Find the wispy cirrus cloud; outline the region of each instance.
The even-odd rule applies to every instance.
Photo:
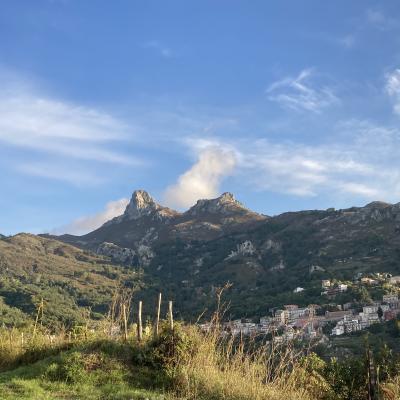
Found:
[[[99,175],[89,170],[85,170],[81,168],[74,168],[68,165],[58,163],[42,162],[32,162],[28,163],[23,163],[15,165],[14,169],[19,172],[25,175],[64,182],[75,186],[84,187],[96,185],[103,183],[105,181]]]
[[[94,160],[104,162],[127,164],[135,163],[135,160],[124,155],[107,149],[103,144],[108,144],[126,139],[125,132],[126,127],[120,122],[109,115],[96,110],[45,97],[41,94],[35,93],[17,93],[0,97],[0,141],[14,146],[31,148],[50,153],[55,153],[75,158]]]
[[[25,155],[25,160],[20,166],[16,160],[11,161],[13,169],[23,173],[48,179],[56,179],[80,185],[87,178],[94,182],[100,182],[97,169],[91,168],[91,164],[98,163],[115,165],[127,167],[141,165],[143,161],[120,150],[121,144],[129,142],[132,128],[108,113],[98,109],[63,100],[47,94],[42,90],[31,83],[14,76],[10,83],[5,75],[0,74],[0,82],[3,88],[0,98],[0,143],[16,150]],[[36,160],[39,156],[41,160],[39,164]]]
[[[339,100],[331,87],[314,82],[314,78],[315,72],[311,69],[304,69],[295,77],[287,77],[273,83],[267,88],[266,92],[269,100],[277,103],[283,107],[298,111],[320,113],[325,108],[339,103]]]

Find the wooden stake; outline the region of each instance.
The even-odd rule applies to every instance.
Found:
[[[41,314],[41,323],[42,325],[43,315],[43,298],[42,298],[39,306],[38,307],[36,318],[33,331],[33,337],[35,337],[37,328],[38,320],[39,322],[40,312]]]
[[[159,334],[159,325],[160,315],[161,307],[162,295],[160,292],[158,298],[157,315],[156,320],[155,335],[158,336]]]
[[[124,328],[124,338],[126,342],[128,339],[128,332],[127,319],[126,310],[126,306],[127,305],[123,304],[122,309],[123,314]]]
[[[44,308],[44,301],[42,297],[41,299],[41,319],[40,321],[42,327],[43,324]]]
[[[143,332],[142,327],[142,301],[139,301],[138,316],[138,340],[141,341],[142,341]]]
[[[169,313],[168,311],[169,316],[170,328],[172,331],[174,327],[173,314],[173,302],[171,301],[169,301]]]

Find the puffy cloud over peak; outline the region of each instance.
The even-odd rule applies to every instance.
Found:
[[[172,207],[185,208],[192,206],[198,199],[206,199],[216,197],[219,193],[219,188],[222,181],[225,177],[231,174],[235,166],[236,162],[235,154],[231,151],[217,146],[205,147],[200,152],[197,161],[184,173],[180,175],[176,183],[166,189],[164,196],[167,204]]]

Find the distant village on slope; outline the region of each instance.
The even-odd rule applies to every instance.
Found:
[[[373,325],[393,320],[400,314],[400,302],[398,294],[400,290],[400,276],[393,276],[388,273],[377,273],[364,276],[360,273],[355,276],[353,283],[343,283],[339,281],[321,280],[322,291],[320,295],[332,300],[329,304],[330,311],[324,311],[320,305],[311,304],[306,307],[300,307],[295,304],[284,305],[284,309],[273,308],[269,310],[270,316],[261,317],[258,323],[250,319],[238,319],[222,324],[225,334],[249,336],[264,335],[271,335],[274,342],[283,342],[295,339],[310,339],[326,337],[326,332],[331,336],[338,336],[363,330]],[[382,295],[381,300],[371,301],[364,304],[350,302],[343,304],[338,304],[334,302],[336,296],[347,291],[350,286],[357,287],[373,287],[380,288],[388,293]],[[205,331],[209,331],[212,327],[212,323],[205,323],[200,326]],[[306,290],[300,287],[294,288],[294,294]]]

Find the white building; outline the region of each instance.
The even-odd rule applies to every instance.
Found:
[[[343,292],[347,291],[348,287],[348,285],[344,284],[339,284],[338,287],[339,291],[342,292]]]
[[[389,304],[399,303],[399,299],[397,295],[391,294],[386,294],[388,295],[383,295],[382,301]]]
[[[379,306],[375,305],[370,305],[368,306],[364,306],[363,309],[363,313],[366,314],[370,314],[377,313]]]
[[[339,321],[336,326],[332,329],[332,335],[339,336],[339,335],[343,335],[345,333],[345,329],[344,326],[343,321]]]

